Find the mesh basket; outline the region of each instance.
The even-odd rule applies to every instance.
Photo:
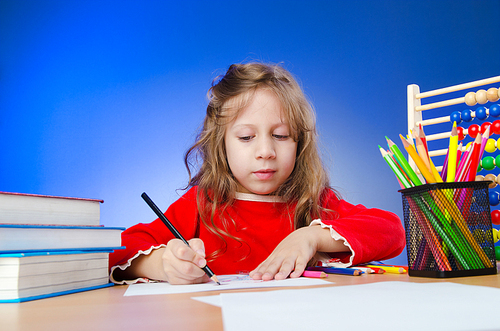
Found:
[[[409,276],[432,277],[455,277],[492,274],[497,274],[488,192],[488,182],[461,182],[428,184],[401,190],[402,196],[409,271]]]

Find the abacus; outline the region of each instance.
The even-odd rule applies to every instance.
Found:
[[[491,180],[489,187],[489,200],[490,206],[497,206],[500,202],[500,195],[496,189],[500,182],[500,153],[495,154],[500,148],[500,106],[498,102],[500,98],[500,76],[489,78],[420,93],[420,87],[416,84],[408,85],[407,89],[408,107],[408,134],[411,138],[416,128],[420,128],[426,132],[425,137],[428,143],[428,153],[438,171],[442,171],[452,126],[456,121],[458,137],[464,151],[467,144],[472,142],[478,133],[484,134],[489,126],[489,136],[483,157],[480,161],[476,181]],[[500,210],[491,210],[491,219],[493,224],[500,225]],[[493,227],[493,237],[496,243],[500,238],[500,233]],[[410,165],[419,174],[416,164],[410,159]],[[497,259],[500,255],[500,247],[496,247]],[[427,102],[422,104],[424,98]]]

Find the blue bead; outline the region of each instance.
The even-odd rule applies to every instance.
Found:
[[[494,104],[490,106],[489,111],[490,116],[497,117],[499,117],[500,115],[500,105],[498,104]]]
[[[462,111],[461,116],[461,117],[463,121],[468,122],[472,121],[472,111],[469,109]]]
[[[487,109],[486,107],[478,107],[475,112],[476,117],[481,120],[484,120],[488,118]]]
[[[459,111],[455,111],[451,113],[450,117],[450,121],[451,123],[456,122],[458,126],[462,121],[461,117],[461,113]]]
[[[489,191],[489,202],[491,206],[495,206],[499,204],[500,202],[500,197],[498,192],[493,191]]]

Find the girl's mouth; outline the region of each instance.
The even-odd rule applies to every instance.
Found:
[[[275,170],[267,169],[262,169],[264,170],[259,170],[253,173],[257,176],[256,177],[262,180],[265,180],[270,179],[274,175],[276,171]]]

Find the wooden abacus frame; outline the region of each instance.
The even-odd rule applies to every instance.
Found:
[[[408,85],[407,89],[408,111],[408,135],[412,137],[412,130],[420,125],[424,128],[429,125],[450,122],[450,115],[438,117],[431,117],[423,121],[422,112],[464,103],[469,106],[473,106],[477,104],[485,104],[488,102],[496,102],[500,97],[500,88],[491,88],[487,91],[483,90],[479,90],[475,92],[469,92],[463,96],[442,101],[422,105],[421,101],[426,98],[443,95],[450,93],[492,84],[500,82],[500,76],[497,76],[489,78],[429,91],[421,93],[418,85],[414,84]],[[437,133],[425,136],[428,141],[450,138],[450,130],[445,132]],[[445,155],[447,151],[446,147],[443,149],[431,150],[429,147],[429,157]],[[419,171],[416,166],[410,157],[410,164],[415,171]],[[436,168],[440,171],[442,167],[436,164]],[[493,90],[496,90],[496,97],[493,97]],[[465,129],[463,134],[467,134],[467,129]]]

